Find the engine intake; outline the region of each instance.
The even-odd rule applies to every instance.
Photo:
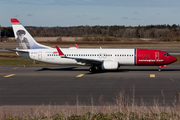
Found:
[[[119,66],[118,62],[114,61],[104,61],[101,66],[102,68],[102,70],[114,70],[119,68]]]

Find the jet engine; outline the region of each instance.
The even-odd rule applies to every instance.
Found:
[[[119,68],[119,65],[117,61],[103,61],[102,66],[101,64],[102,70],[114,70]]]

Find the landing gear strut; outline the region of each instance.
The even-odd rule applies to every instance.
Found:
[[[168,66],[166,65],[161,65],[163,66],[159,66],[158,69],[159,73],[161,70],[161,68],[166,67]]]
[[[161,72],[161,68],[159,67],[158,66],[158,71]]]

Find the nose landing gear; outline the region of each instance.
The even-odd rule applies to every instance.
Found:
[[[159,72],[162,70],[160,69],[168,66],[166,65],[161,65],[163,66],[159,66],[158,69]]]

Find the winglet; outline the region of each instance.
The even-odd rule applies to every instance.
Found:
[[[79,48],[77,44],[76,43],[75,45],[78,50]]]
[[[21,23],[15,18],[11,18],[11,23]]]
[[[59,54],[59,56],[64,56],[63,52],[60,50],[58,46],[55,46]]]

